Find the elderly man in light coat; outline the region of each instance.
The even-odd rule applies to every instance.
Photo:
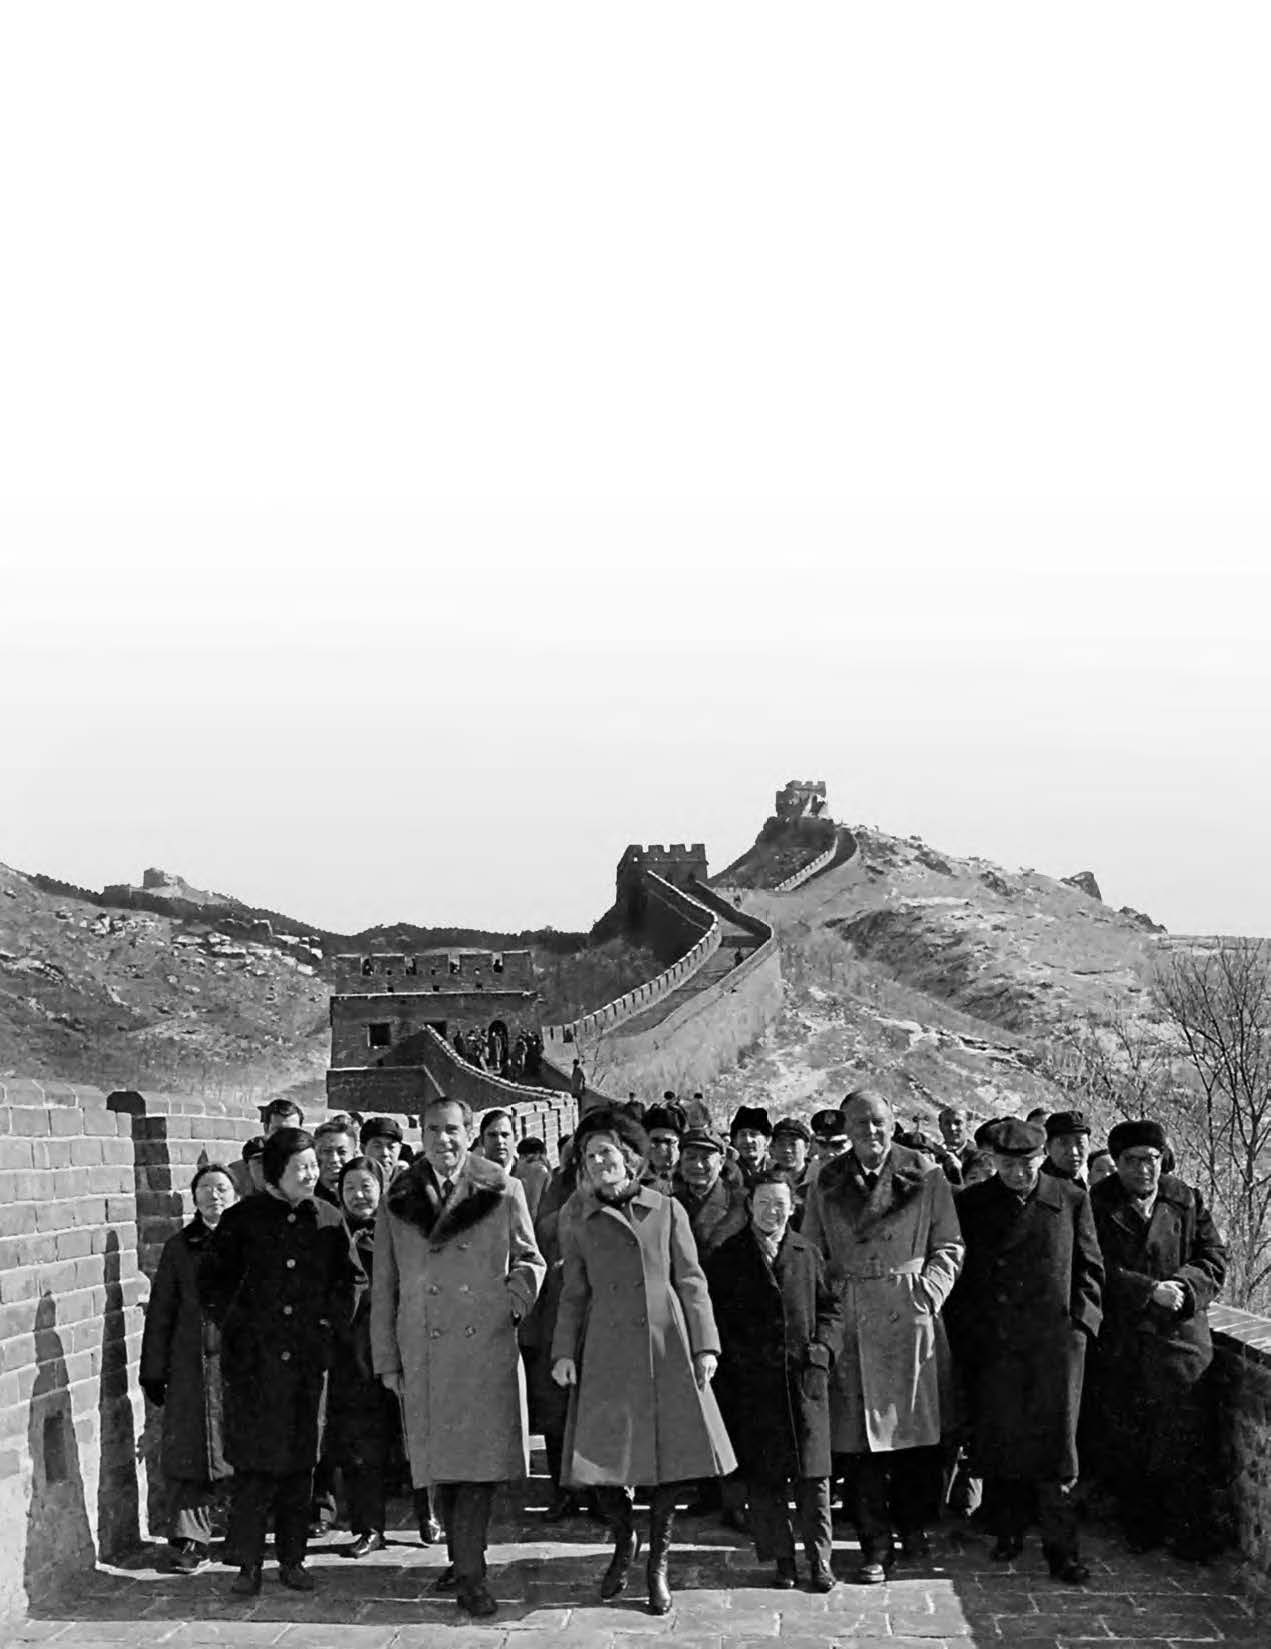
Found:
[[[524,1379],[517,1341],[517,1326],[533,1305],[547,1269],[535,1241],[522,1186],[494,1165],[470,1153],[473,1116],[467,1104],[440,1097],[430,1102],[423,1115],[423,1155],[393,1185],[381,1205],[376,1232],[371,1328],[374,1371],[401,1399],[414,1486],[433,1486],[447,1536],[451,1564],[437,1586],[455,1592],[460,1606],[474,1616],[489,1616],[497,1607],[485,1581],[485,1552],[494,1486],[528,1473],[528,1436]]]
[[[852,1148],[824,1165],[809,1192],[802,1236],[820,1249],[844,1309],[845,1339],[831,1385],[831,1442],[846,1481],[845,1500],[861,1545],[860,1582],[881,1583],[894,1557],[893,1528],[900,1534],[905,1556],[923,1557],[928,1549],[924,1525],[934,1513],[938,1491],[943,1392],[948,1382],[948,1348],[940,1311],[959,1273],[965,1251],[948,1181],[929,1156],[893,1143],[895,1119],[888,1101],[870,1089],[858,1089],[842,1102]]]

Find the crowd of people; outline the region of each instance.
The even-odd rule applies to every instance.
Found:
[[[194,1219],[164,1247],[146,1316],[140,1382],[161,1409],[172,1565],[189,1573],[208,1559],[228,1491],[227,1559],[239,1567],[234,1593],[258,1593],[270,1523],[282,1584],[309,1591],[308,1541],[333,1523],[341,1485],[355,1560],[385,1546],[389,1494],[410,1490],[422,1543],[448,1550],[436,1587],[475,1618],[497,1612],[485,1563],[494,1489],[528,1476],[530,1428],[542,1434],[552,1490],[547,1522],[588,1514],[606,1523],[613,1543],[598,1595],[622,1595],[643,1545],[649,1610],[671,1608],[670,1548],[677,1514],[717,1517],[748,1534],[775,1587],[806,1583],[821,1592],[834,1588],[834,1498],[855,1533],[854,1580],[875,1585],[898,1563],[923,1563],[935,1521],[975,1522],[993,1538],[992,1557],[1010,1563],[1035,1524],[1052,1577],[1075,1586],[1089,1579],[1078,1538],[1086,1492],[1095,1486],[1135,1551],[1166,1543],[1181,1557],[1203,1561],[1218,1545],[1211,1477],[1208,1307],[1224,1284],[1226,1249],[1199,1192],[1178,1176],[1166,1131],[1152,1118],[1119,1122],[1100,1151],[1079,1111],[973,1121],[962,1107],[946,1107],[934,1132],[901,1126],[883,1095],[862,1087],[806,1120],[746,1104],[717,1132],[704,1099],[591,1106],[551,1167],[541,1140],[518,1139],[515,1118],[439,1096],[421,1114],[421,1150],[412,1154],[396,1117],[333,1117],[309,1133],[295,1107],[278,1101],[235,1166],[206,1162],[193,1179]]]
[[[452,1045],[461,1058],[476,1068],[515,1082],[535,1083],[540,1077],[544,1053],[543,1037],[537,1030],[521,1030],[511,1042],[503,1023],[497,1021],[487,1029],[456,1029],[452,1038]]]

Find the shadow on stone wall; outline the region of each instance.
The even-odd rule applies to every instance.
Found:
[[[28,1452],[32,1467],[31,1497],[28,1510],[24,1562],[24,1583],[31,1607],[53,1601],[58,1592],[57,1578],[71,1566],[91,1571],[94,1563],[94,1546],[86,1505],[70,1397],[64,1344],[57,1327],[56,1300],[46,1292],[38,1301],[34,1330],[36,1377],[30,1397],[28,1429]]]
[[[113,1230],[108,1233],[103,1267],[106,1298],[103,1320],[99,1404],[100,1471],[98,1497],[98,1549],[102,1560],[115,1561],[136,1548],[140,1540],[135,1425],[129,1394],[129,1365],[120,1242]]]

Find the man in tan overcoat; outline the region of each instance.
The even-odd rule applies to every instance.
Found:
[[[845,1338],[831,1384],[831,1439],[836,1468],[845,1478],[845,1504],[856,1525],[861,1551],[860,1581],[881,1583],[894,1557],[892,1529],[900,1533],[904,1554],[919,1558],[928,1551],[924,1526],[937,1509],[943,1390],[948,1385],[948,1348],[940,1312],[961,1268],[964,1249],[948,1180],[929,1157],[893,1142],[895,1119],[888,1101],[870,1089],[858,1089],[842,1102],[852,1148],[823,1166],[809,1193],[802,1235],[821,1250],[844,1310]]]
[[[470,1153],[473,1117],[468,1105],[439,1096],[423,1112],[423,1154],[395,1181],[381,1204],[376,1233],[371,1325],[374,1370],[402,1402],[412,1479],[416,1489],[432,1485],[447,1537],[451,1565],[437,1585],[455,1592],[461,1608],[478,1617],[497,1610],[485,1580],[485,1552],[494,1486],[528,1475],[528,1435],[524,1381],[516,1328],[533,1305],[547,1269],[536,1244],[522,1186],[491,1163]]]

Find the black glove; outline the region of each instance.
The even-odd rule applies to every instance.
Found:
[[[166,1381],[150,1379],[140,1382],[145,1395],[151,1403],[157,1407],[163,1407],[166,1394]]]

